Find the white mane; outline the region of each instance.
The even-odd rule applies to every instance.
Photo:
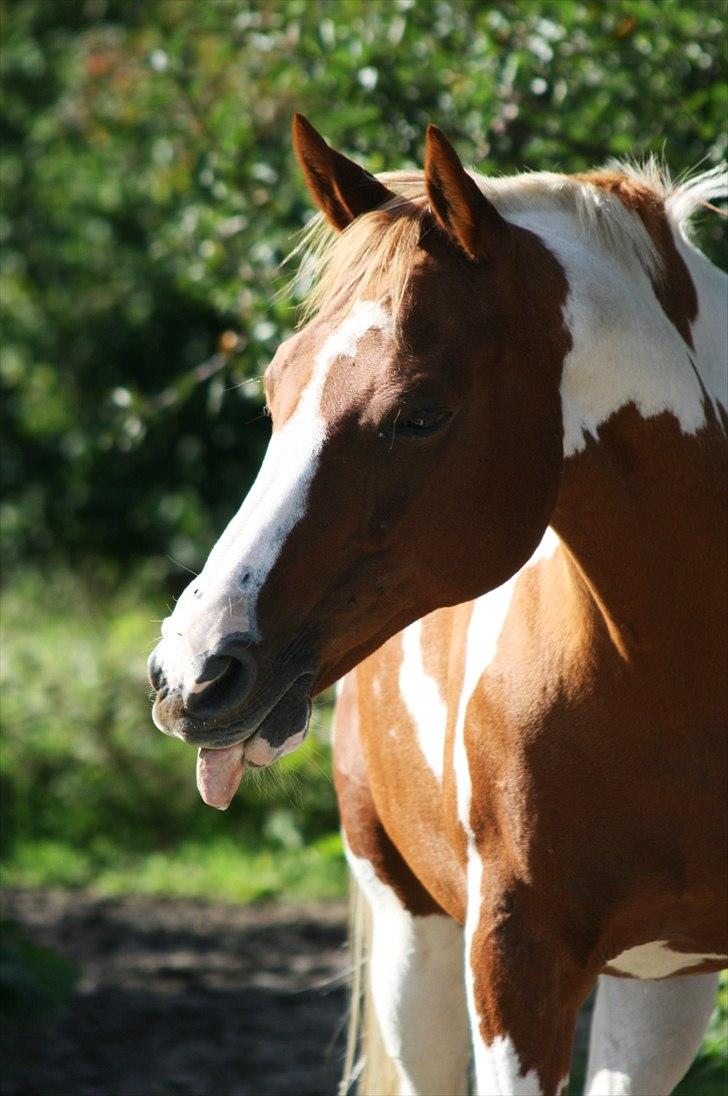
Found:
[[[364,291],[375,293],[384,286],[391,297],[394,322],[419,245],[418,220],[426,215],[428,204],[422,171],[383,172],[377,176],[396,196],[381,208],[356,218],[342,234],[333,231],[320,213],[310,221],[292,255],[303,255],[297,283],[307,300],[303,319],[309,318],[337,287],[353,300]],[[639,215],[622,202],[616,194],[585,177],[541,171],[505,177],[486,177],[471,170],[471,177],[502,214],[516,218],[540,213],[559,212],[574,216],[582,237],[595,241],[624,263],[644,270],[654,283],[661,275],[660,253]],[[651,157],[644,165],[610,162],[603,171],[620,174],[654,194],[664,205],[669,219],[682,239],[690,240],[690,217],[712,199],[728,198],[728,173],[722,165],[679,181],[673,181],[667,168]]]
[[[626,259],[636,258],[652,278],[660,276],[661,260],[657,248],[640,218],[613,193],[581,177],[547,172],[535,172],[500,178],[487,177],[471,172],[479,187],[504,216],[543,210],[563,210],[576,216],[585,235],[595,238],[617,256]],[[619,173],[647,188],[663,201],[668,218],[683,238],[690,240],[690,220],[697,210],[713,199],[728,198],[728,171],[723,164],[677,182],[673,181],[666,166],[652,157],[643,164],[614,161],[605,166],[607,171]]]

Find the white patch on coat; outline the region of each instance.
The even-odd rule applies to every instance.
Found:
[[[379,879],[370,861],[353,855],[345,839],[344,844],[349,866],[370,907],[372,918],[371,950],[368,959],[368,974],[377,1020],[388,1055],[394,1060],[399,1075],[399,1096],[465,1096],[470,1054],[470,1037],[462,976],[463,935],[461,927],[450,917],[438,914],[415,917],[406,910],[393,890]]]
[[[691,954],[671,949],[668,941],[655,941],[650,943],[627,949],[614,959],[609,961],[609,967],[622,973],[643,979],[656,979],[665,978],[682,971],[688,970],[708,961],[721,961],[725,963],[728,957],[718,954]]]
[[[437,681],[425,672],[422,648],[422,622],[418,620],[404,630],[402,637],[403,658],[399,674],[399,687],[401,696],[415,726],[418,744],[429,767],[441,783],[443,772],[443,756],[447,718],[447,709]]]
[[[491,178],[480,175],[473,176],[479,187],[507,220],[514,221],[522,214],[554,215],[568,217],[579,229],[581,235],[622,262],[647,270],[650,275],[657,275],[661,262],[659,252],[640,218],[634,216],[616,194],[572,176],[548,172],[529,172],[521,175]]]
[[[700,1046],[714,1006],[719,979],[716,973],[651,981],[624,979],[603,975],[599,979],[596,1001],[592,1017],[586,1087],[587,1096],[636,1096],[645,1092],[662,1096],[672,1092],[687,1071]]]
[[[693,354],[661,307],[644,266],[620,257],[593,235],[585,235],[574,215],[561,210],[523,212],[507,219],[536,233],[563,267],[569,287],[563,318],[572,338],[572,348],[564,362],[561,387],[563,418],[563,448],[566,458],[584,449],[588,436],[597,437],[599,427],[617,411],[631,402],[644,419],[671,411],[684,434],[693,434],[706,424],[702,389],[689,360]],[[722,307],[716,307],[720,293],[725,294],[725,276],[705,260],[700,266],[698,289],[705,330],[696,346],[695,365],[704,381],[725,366],[718,365],[710,348],[719,346]],[[719,350],[718,362],[726,362],[725,343]]]
[[[158,654],[169,682],[175,685],[190,677],[189,686],[194,687],[195,656],[212,649],[230,632],[244,631],[259,639],[256,612],[257,598],[292,529],[305,515],[311,484],[315,476],[326,435],[326,426],[320,407],[322,393],[332,362],[342,357],[355,357],[360,339],[371,330],[391,331],[390,315],[378,301],[357,302],[339,327],[329,335],[316,356],[313,372],[290,419],[272,437],[257,477],[241,507],[211,551],[202,573],[184,590],[170,618],[163,625],[164,642]]]
[[[456,720],[453,758],[458,816],[466,834],[467,848],[467,906],[465,930],[465,984],[475,1051],[477,1091],[485,1096],[521,1093],[525,1096],[541,1092],[535,1074],[521,1075],[517,1057],[508,1051],[508,1040],[501,1037],[492,1044],[485,1044],[481,1035],[481,1019],[475,995],[474,974],[472,964],[472,942],[480,918],[482,895],[483,862],[475,843],[470,818],[472,783],[469,760],[465,744],[465,728],[468,706],[485,672],[495,657],[499,639],[507,618],[518,579],[526,569],[554,555],[560,544],[558,535],[548,526],[539,545],[526,565],[503,585],[477,599],[474,603],[466,639],[465,667]],[[489,1087],[497,1082],[500,1087]]]
[[[543,1091],[536,1071],[531,1069],[525,1076],[521,1074],[520,1060],[511,1039],[507,1036],[497,1036],[491,1044],[487,1045],[479,1039],[475,1039],[475,1064],[478,1096],[541,1096]],[[561,1091],[561,1084],[556,1092]]]

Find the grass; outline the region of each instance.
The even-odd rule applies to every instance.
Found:
[[[224,835],[210,842],[183,841],[170,850],[120,853],[108,845],[79,851],[66,843],[50,841],[18,843],[5,873],[5,883],[13,886],[44,887],[53,886],[90,889],[97,894],[108,895],[140,894],[173,897],[193,897],[233,903],[245,903],[263,899],[282,898],[294,902],[338,897],[346,893],[346,872],[339,835],[335,833],[318,838],[306,846],[289,849],[268,845],[258,849]]]

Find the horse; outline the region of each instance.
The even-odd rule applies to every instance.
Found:
[[[725,958],[726,484],[726,278],[690,242],[690,215],[726,187],[716,168],[678,186],[655,161],[572,174],[538,173],[488,179],[468,170],[437,126],[427,129],[424,170],[372,174],[330,146],[303,116],[295,116],[293,146],[318,213],[303,264],[312,286],[303,325],[279,347],[264,376],[273,434],[254,486],[167,620],[149,665],[157,727],[198,747],[197,780],[204,801],[224,810],[247,769],[263,767],[297,747],[307,733],[312,696],[341,680],[334,722],[334,771],[346,856],[367,916],[358,918],[366,994],[360,1091],[370,1094],[553,1094],[566,1092],[577,1011],[596,986],[586,1086],[588,1094],[668,1094],[685,1073],[701,1042]]]

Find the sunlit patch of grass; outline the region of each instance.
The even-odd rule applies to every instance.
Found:
[[[183,841],[172,850],[121,855],[105,846],[80,850],[52,841],[18,843],[6,863],[3,878],[6,886],[82,888],[101,895],[141,894],[245,903],[265,898],[303,901],[339,897],[346,893],[346,869],[339,834],[330,834],[302,847],[288,848],[268,843],[257,849],[228,837],[217,838],[207,842]]]

